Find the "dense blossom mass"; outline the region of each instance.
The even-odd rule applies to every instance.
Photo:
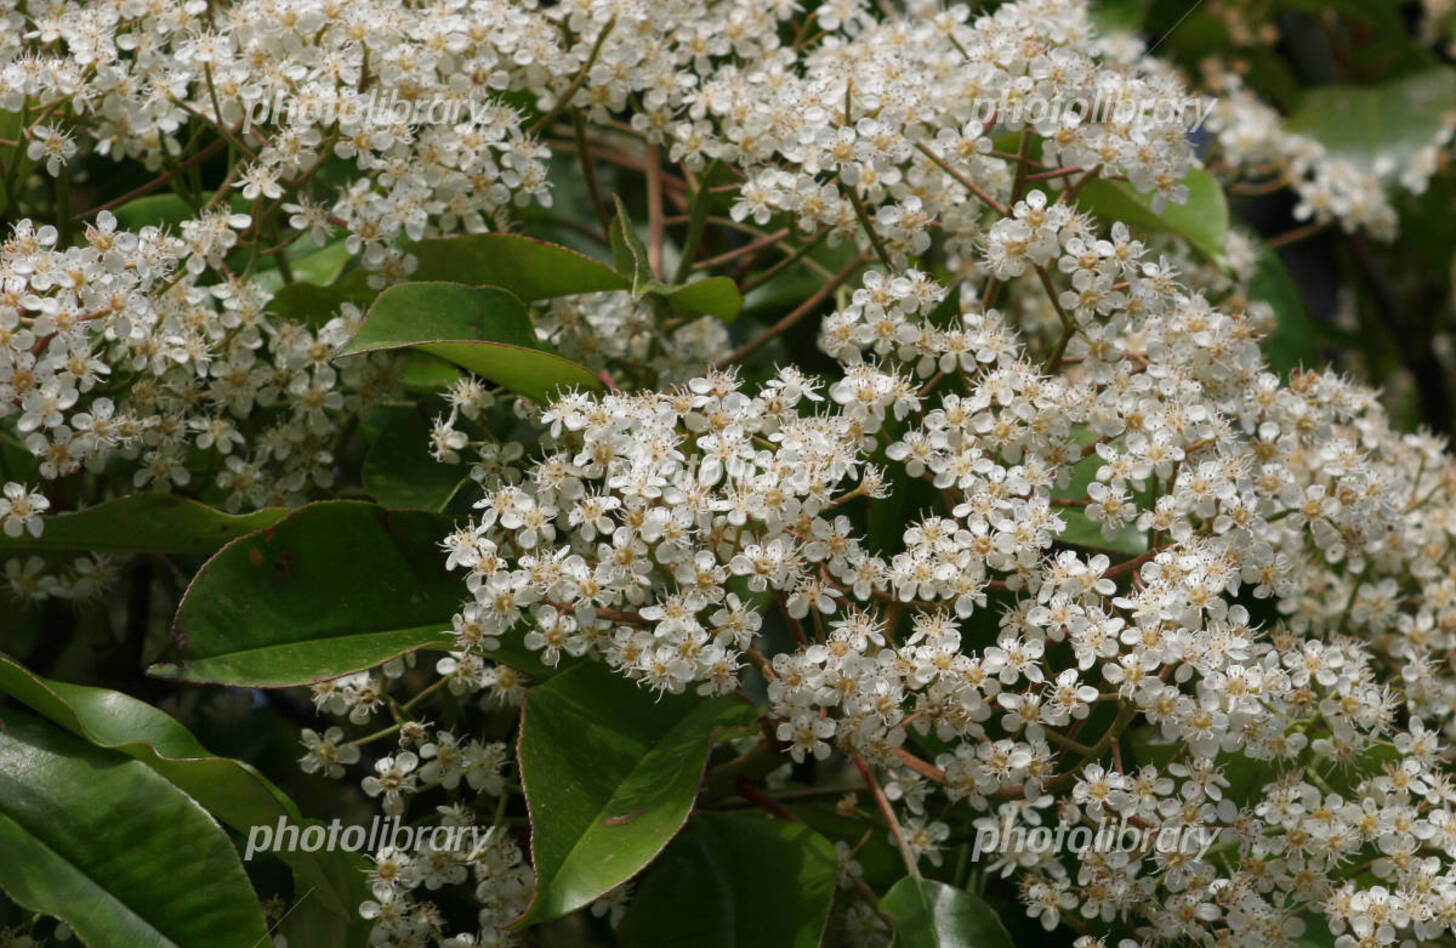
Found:
[[[1399,226],[1385,187],[1419,191],[1450,149],[1451,125],[1398,169],[1371,169],[1331,157],[1225,75],[1201,159],[1190,142],[1185,80],[1127,35],[1099,36],[1080,1],[1017,0],[984,14],[960,5],[829,0],[807,14],[787,0],[578,0],[566,4],[301,0],[53,3],[24,12],[11,0],[0,39],[0,107],[25,116],[34,171],[61,180],[82,150],[163,169],[201,148],[189,129],[210,128],[230,157],[228,181],[174,225],[124,228],[108,209],[62,227],[21,220],[0,248],[0,407],[12,445],[37,459],[36,483],[6,483],[0,505],[6,535],[42,534],[52,481],[123,465],[134,489],[187,491],[237,512],[327,496],[339,451],[361,415],[405,393],[405,355],[335,356],[363,318],[352,302],[315,321],[274,302],[286,278],[263,252],[286,240],[342,249],[378,288],[414,272],[411,239],[511,229],[557,196],[553,147],[640,148],[697,181],[731,181],[728,217],[712,224],[781,251],[813,279],[819,364],[710,317],[671,318],[627,293],[582,294],[538,306],[538,336],[612,383],[536,404],[468,375],[451,384],[430,438],[436,460],[469,469],[477,514],[443,541],[464,596],[435,688],[495,706],[519,704],[529,681],[499,656],[526,653],[545,667],[596,660],[654,692],[759,695],[787,761],[861,760],[888,792],[896,845],[929,868],[978,826],[1006,823],[1220,828],[1208,851],[988,856],[988,872],[1013,877],[1028,915],[1094,944],[1288,945],[1326,928],[1339,948],[1429,940],[1456,932],[1456,795],[1445,750],[1456,711],[1456,467],[1437,438],[1394,430],[1372,390],[1327,371],[1270,369],[1261,350],[1273,313],[1250,295],[1263,250],[1236,230],[1217,248],[1132,229],[1077,197],[1109,181],[1146,193],[1153,209],[1187,200],[1194,175],[1282,175],[1299,195],[1295,218],[1388,238]],[[303,770],[335,779],[353,773],[387,814],[404,814],[413,794],[443,786],[458,802],[410,819],[456,826],[484,818],[509,783],[510,748],[460,729],[412,719],[386,735],[398,745],[367,762],[341,726],[388,723],[405,661],[315,686],[315,705],[341,724],[303,732]],[[376,945],[505,945],[535,886],[522,838],[502,829],[482,850],[377,854],[364,907]],[[12,559],[5,573],[20,595],[93,597],[114,575],[100,555],[67,565]],[[856,893],[847,853],[841,928],[853,943],[886,943],[884,922]],[[430,902],[443,885],[474,896],[478,924],[453,932]],[[1127,108],[1039,117],[1029,105],[1081,96]],[[380,115],[381,102],[452,105],[448,123]],[[620,891],[595,908],[620,917]]]

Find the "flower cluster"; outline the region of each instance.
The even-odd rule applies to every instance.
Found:
[[[1423,194],[1456,140],[1456,112],[1448,113],[1433,137],[1402,157],[1390,153],[1366,163],[1330,154],[1316,138],[1290,130],[1277,112],[1247,89],[1236,74],[1227,74],[1216,79],[1222,94],[1209,119],[1209,128],[1216,136],[1218,159],[1257,179],[1286,183],[1298,197],[1293,217],[1316,226],[1335,222],[1346,232],[1366,231],[1381,240],[1393,240],[1399,223],[1388,192],[1391,183],[1414,195]]]
[[[1029,914],[1046,926],[1114,923],[1149,944],[1192,938],[1247,945],[1292,943],[1314,918],[1348,945],[1433,937],[1456,917],[1451,785],[1438,752],[1456,689],[1439,671],[1456,617],[1449,499],[1456,477],[1440,442],[1392,430],[1371,393],[1330,373],[1269,371],[1258,346],[1266,321],[1210,301],[1244,296],[1254,258],[1243,237],[1228,238],[1229,275],[1208,272],[1177,246],[1148,247],[1121,225],[1078,212],[1060,187],[1027,184],[981,129],[912,130],[904,116],[953,115],[954,83],[918,83],[908,104],[875,83],[879,50],[893,50],[897,77],[954,54],[979,65],[976,82],[1046,71],[1075,86],[1092,61],[1075,24],[1038,4],[1013,4],[967,26],[952,16],[905,22],[844,16],[844,43],[826,41],[796,69],[745,79],[731,66],[704,83],[684,126],[636,113],[641,129],[700,151],[747,173],[733,217],[870,242],[894,268],[870,271],[820,325],[820,346],[839,366],[828,379],[786,365],[755,385],[733,370],[657,365],[653,389],[562,396],[541,412],[539,449],[456,431],[480,398],[457,388],[436,437],[453,455],[474,448],[479,517],[444,543],[470,594],[453,621],[456,647],[438,669],[464,695],[519,675],[492,658],[524,647],[545,665],[598,660],[654,691],[720,694],[763,680],[778,749],[794,762],[846,756],[872,766],[901,813],[893,835],[915,859],[938,865],[952,826],[1007,818],[1077,825],[1129,819],[1152,829],[1215,828],[1218,841],[1208,853],[1115,853],[1070,866],[1054,854],[1016,855],[993,866],[1016,878]],[[1098,164],[1173,198],[1190,160],[1179,139],[1140,149],[1101,129],[1097,153],[1076,134],[1056,136],[1062,164]],[[617,299],[560,302],[543,331],[564,339],[585,318],[599,329],[601,365],[668,357],[644,309],[605,321]],[[1376,187],[1327,162],[1309,162],[1306,202],[1352,225],[1387,231],[1393,224]],[[944,285],[902,262],[925,249],[933,221],[948,257],[994,280]],[[911,494],[926,504],[891,529],[867,529],[871,507]],[[392,778],[409,794],[414,754],[381,759],[370,792]],[[847,929],[880,938],[877,919],[857,905]],[[608,75],[615,47],[609,40],[592,75]],[[1001,50],[1048,49],[1044,63]],[[1160,81],[1094,71],[1099,81]],[[774,97],[755,121],[761,85]]]
[[[28,452],[35,480],[48,482],[124,464],[131,488],[165,492],[190,487],[198,473],[228,511],[298,503],[333,483],[332,441],[346,416],[398,390],[402,361],[392,354],[353,361],[341,371],[330,362],[335,348],[352,334],[361,314],[352,306],[317,328],[266,313],[268,294],[257,282],[235,279],[204,285],[182,265],[188,242],[150,225],[135,233],[121,230],[111,212],[102,211],[77,245],[60,247],[57,227],[20,224],[0,249],[0,278],[6,290],[0,305],[0,416],[12,426],[21,458]],[[7,536],[41,536],[50,498],[25,483],[9,482],[0,501],[0,521]],[[24,595],[52,594],[61,576],[25,586]]]
[[[1264,368],[1253,333],[1152,264],[1119,232],[1087,256],[1085,224],[1051,231],[1060,269],[1108,267],[1143,306],[1084,317],[1062,374],[1031,363],[999,313],[972,309],[936,323],[928,317],[942,291],[920,273],[870,274],[849,307],[824,320],[824,344],[841,359],[843,376],[826,390],[789,368],[751,394],[729,373],[712,373],[661,393],[563,397],[542,415],[550,445],[518,484],[500,481],[484,495],[479,521],[447,542],[474,595],[455,621],[460,648],[491,652],[512,635],[548,663],[588,654],[659,690],[731,691],[751,661],[766,679],[779,739],[794,760],[841,751],[884,768],[922,832],[909,834],[916,855],[933,859],[948,826],[926,821],[926,796],[935,786],[992,820],[1039,811],[1068,823],[1127,817],[1160,827],[1218,826],[1237,870],[1212,860],[1168,866],[1164,853],[1069,871],[1054,859],[1020,866],[1030,909],[1051,929],[1065,913],[1107,921],[1141,914],[1153,939],[1181,938],[1217,926],[1235,943],[1283,942],[1303,930],[1298,912],[1312,904],[1363,935],[1370,895],[1346,874],[1357,854],[1376,849],[1372,871],[1409,905],[1392,915],[1429,933],[1451,916],[1451,792],[1428,721],[1446,729],[1456,689],[1436,669],[1450,638],[1456,582],[1449,569],[1451,466],[1431,439],[1392,432],[1369,394],[1332,376],[1300,372],[1286,385]],[[901,476],[928,481],[945,499],[880,550],[852,527],[854,507]],[[1094,762],[1134,719],[1151,725],[1150,763],[1111,772]],[[1224,796],[1229,752],[1265,767],[1247,801]],[[799,643],[766,659],[760,613],[779,613]],[[1082,724],[1104,704],[1118,719],[1094,748],[1075,740]],[[920,734],[948,747],[927,761],[910,749]],[[1128,549],[1119,563],[1086,548]]]

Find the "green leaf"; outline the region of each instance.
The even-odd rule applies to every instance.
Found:
[[[197,803],[141,762],[94,746],[29,716],[6,713],[6,728],[0,731],[0,886],[21,906],[63,919],[84,943],[135,948],[252,948],[267,941],[267,931],[259,905],[228,837]]]
[[[300,321],[312,326],[321,326],[338,313],[344,303],[350,303],[365,311],[379,293],[368,285],[369,272],[361,269],[356,269],[323,286],[303,281],[295,282],[282,287],[273,296],[267,306],[268,311],[285,318]]]
[[[605,264],[565,247],[518,235],[497,233],[423,240],[406,245],[406,249],[420,260],[411,278],[416,281],[438,281],[503,287],[524,302],[577,294],[627,289],[629,283]]]
[[[845,268],[857,254],[857,248],[842,241],[831,248],[824,242],[817,243],[801,259],[800,264],[781,269],[768,279],[750,290],[745,300],[745,313],[752,318],[774,321],[785,312],[794,308],[817,290],[837,272]]]
[[[288,258],[294,283],[285,283],[282,270],[278,265],[278,257],[287,255],[286,249],[263,258],[263,263],[269,268],[256,274],[255,281],[269,293],[275,293],[288,285],[299,283],[325,287],[337,280],[352,256],[344,239],[338,239],[319,248]]]
[[[1280,42],[1280,47],[1304,48],[1303,56],[1308,58],[1310,46],[1325,52],[1332,45],[1339,51],[1338,73],[1360,82],[1373,82],[1385,77],[1428,69],[1438,61],[1432,51],[1410,26],[1398,2],[1362,0],[1281,0],[1282,9],[1271,10],[1265,16],[1281,16],[1281,31],[1290,42]],[[1301,20],[1285,15],[1290,10],[1302,10],[1314,14]],[[1319,36],[1309,35],[1316,22],[1327,28],[1319,30]]]
[[[29,157],[28,152],[29,139],[23,134],[23,130],[33,118],[27,107],[24,116],[21,111],[0,110],[0,138],[16,143],[3,158],[5,173],[0,174],[0,210],[10,211],[13,203],[18,199],[38,161]]]
[[[17,537],[0,536],[0,554],[8,550],[89,550],[105,552],[134,552],[188,554],[209,554],[236,538],[276,522],[289,511],[282,508],[266,508],[247,514],[229,514],[187,498],[165,493],[138,493],[80,510],[45,517],[42,537],[36,538],[27,534]]]
[[[417,408],[409,408],[392,414],[367,454],[362,467],[362,481],[365,490],[383,506],[396,509],[443,510],[462,484],[468,481],[468,466],[446,464],[435,461],[430,454],[431,425]]]
[[[117,750],[145,764],[234,829],[245,835],[255,825],[274,825],[281,819],[299,825],[304,821],[292,801],[249,763],[210,754],[180,722],[158,708],[119,692],[50,680],[32,673],[10,657],[0,653],[0,690],[72,733],[101,748]],[[324,866],[329,854],[310,854],[300,850],[277,855],[317,888],[315,896],[335,914],[353,922],[355,905],[364,897],[363,876],[352,889],[340,886]]]
[[[1229,213],[1224,194],[1216,179],[1203,168],[1193,168],[1183,180],[1189,191],[1188,200],[1182,204],[1168,203],[1160,213],[1152,209],[1150,197],[1135,191],[1128,183],[1098,179],[1088,183],[1077,195],[1078,205],[1107,222],[1120,220],[1133,227],[1142,227],[1162,231],[1185,238],[1197,250],[1217,265],[1222,266],[1229,221]]]
[[[1333,155],[1353,161],[1369,171],[1375,169],[1377,161],[1390,162],[1390,174],[1398,174],[1416,150],[1432,143],[1443,124],[1444,116],[1456,102],[1456,68],[1439,67],[1374,85],[1330,85],[1308,90],[1287,123],[1287,129],[1317,138]]]
[[[953,328],[961,322],[962,283],[948,276],[945,281],[950,284],[943,298],[929,313],[927,319],[932,325],[942,328]]]
[[[609,235],[616,272],[627,280],[627,288],[636,296],[640,297],[644,286],[656,282],[650,267],[647,249],[632,223],[620,196],[613,194],[616,212]]]
[[[876,553],[888,557],[905,549],[904,535],[908,526],[927,509],[932,509],[937,501],[937,492],[929,480],[923,477],[913,479],[907,472],[904,464],[894,463],[880,449],[875,456],[876,463],[883,464],[888,482],[887,496],[865,503],[865,536],[869,548]],[[904,421],[889,416],[885,421],[886,443],[901,438],[908,426]]]
[[[126,203],[112,210],[121,230],[138,231],[147,226],[156,226],[177,233],[182,222],[196,219],[199,213],[189,202],[176,193],[172,192],[142,196]],[[232,213],[250,213],[252,203],[236,193],[230,197],[229,205]],[[211,199],[212,191],[202,193],[203,200]]]
[[[523,709],[519,748],[522,781],[532,821],[531,847],[538,880],[535,900],[517,925],[528,925],[556,918],[583,906],[628,879],[649,863],[681,828],[694,802],[716,729],[755,720],[761,709],[724,697],[702,700],[689,695],[658,697],[596,662],[584,662],[529,692]]]
[[[319,248],[289,258],[290,268],[295,280],[323,286],[328,286],[338,279],[352,256],[347,247],[346,240],[337,239]]]
[[[326,946],[330,948],[365,948],[369,943],[369,926],[351,921],[347,925],[336,915],[327,909],[306,886],[301,888],[295,883],[296,900],[279,922],[279,930],[288,940],[289,946]],[[359,874],[361,879],[368,863],[361,855],[341,853],[331,855],[348,856],[358,865],[351,866],[349,871]],[[367,888],[359,903],[372,897]],[[353,916],[358,919],[357,910]]]
[[[1082,507],[1057,508],[1056,512],[1066,525],[1066,529],[1056,538],[1063,543],[1096,550],[1139,555],[1147,551],[1147,538],[1132,525],[1125,526],[1110,539],[1103,536],[1100,523],[1088,519]]]
[[[1252,805],[1262,798],[1262,788],[1279,778],[1282,769],[1277,762],[1255,759],[1238,752],[1219,751],[1214,762],[1228,783],[1223,790],[1224,796],[1239,805]],[[1161,768],[1172,762],[1178,748],[1163,737],[1157,725],[1146,724],[1129,728],[1119,740],[1123,746],[1139,764],[1153,764]]]
[[[459,367],[427,353],[416,350],[411,353],[402,378],[402,382],[408,392],[434,395],[441,390],[454,384],[466,374]]]
[[[1309,912],[1303,914],[1303,920],[1306,926],[1305,931],[1293,942],[1298,948],[1333,948],[1336,942],[1336,937],[1330,930],[1324,916],[1316,912]]]
[[[1258,265],[1248,285],[1249,299],[1265,302],[1274,310],[1276,327],[1273,333],[1263,341],[1262,347],[1271,368],[1284,376],[1297,367],[1315,368],[1319,361],[1318,345],[1320,328],[1307,311],[1303,294],[1277,253],[1260,244]]]
[[[590,370],[544,347],[536,338],[523,302],[507,291],[496,287],[472,287],[456,283],[400,283],[381,292],[353,338],[339,350],[338,357],[365,352],[410,348],[428,352],[536,400],[543,400],[561,387],[600,388],[600,383]]]
[[[730,278],[719,276],[679,285],[667,285],[655,282],[651,286],[651,291],[665,298],[675,314],[682,315],[707,314],[726,322],[732,322],[742,309],[742,299],[734,282]]]
[[[626,286],[635,298],[667,303],[675,315],[708,314],[727,322],[734,320],[742,309],[742,299],[733,281],[726,277],[713,277],[690,283],[673,285],[658,281],[649,267],[647,250],[631,221],[620,197],[614,195],[617,213],[609,235],[617,271],[628,281]]]
[[[754,813],[699,812],[666,850],[642,882],[620,930],[621,943],[626,947],[675,948],[812,948],[820,944],[834,895],[837,865],[835,854],[827,840],[807,827]]]
[[[422,511],[392,511],[359,501],[325,501],[301,508],[275,525],[227,545],[201,568],[180,603],[172,631],[180,645],[181,665],[152,666],[149,674],[184,681],[268,688],[307,684],[369,668],[412,650],[448,644],[451,619],[466,595],[462,579],[445,568],[440,542],[453,526],[450,518]],[[491,656],[533,675],[541,674],[540,664],[516,641]]]
[[[180,603],[173,630],[182,656],[182,665],[154,667],[153,674],[185,681],[259,687],[278,687],[316,682],[373,666],[417,648],[446,643],[451,616],[463,598],[463,585],[445,569],[437,544],[451,526],[446,518],[414,511],[390,512],[374,505],[350,501],[330,501],[304,507],[274,526],[228,545],[202,567]]]
[[[39,480],[39,459],[35,456],[11,433],[0,433],[0,478],[6,481],[13,481],[25,484],[30,484]]]
[[[1057,507],[1054,511],[1067,527],[1057,538],[1062,542],[1086,548],[1137,555],[1147,551],[1147,536],[1130,523],[1108,539],[1102,535],[1101,524],[1090,520],[1082,507]],[[1101,457],[1093,453],[1078,460],[1073,466],[1067,487],[1053,489],[1052,496],[1058,498],[1086,498],[1088,486],[1094,479],[1103,462]],[[1073,437],[1082,446],[1095,440],[1094,434],[1083,426],[1073,428]]]
[[[938,881],[907,876],[896,883],[881,901],[881,910],[896,923],[894,945],[898,948],[1013,948],[1012,939],[995,912],[979,897]]]
[[[1136,33],[1141,30],[1151,4],[1152,0],[1094,0],[1089,11],[1092,20],[1099,33],[1121,32]]]
[[[175,231],[182,221],[190,220],[196,217],[195,209],[175,192],[142,196],[117,207],[112,212],[122,230],[138,231],[147,226],[167,227]]]

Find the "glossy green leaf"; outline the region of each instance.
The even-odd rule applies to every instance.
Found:
[[[954,328],[962,321],[962,290],[963,284],[959,281],[947,274],[944,281],[949,284],[943,298],[931,311],[927,317],[928,321],[936,327],[945,328]]]
[[[626,948],[813,948],[821,943],[835,889],[837,863],[833,848],[825,838],[804,825],[778,820],[756,812],[699,812],[691,820],[642,880],[619,933]]]
[[[113,209],[119,228],[125,230],[138,231],[147,226],[155,226],[177,233],[182,222],[197,219],[197,210],[187,200],[175,193],[168,192],[142,196]],[[229,205],[232,213],[250,213],[251,203],[236,192],[230,199]],[[209,200],[214,192],[206,191],[202,193],[202,200]]]
[[[1294,43],[1280,42],[1276,52],[1287,57],[1296,48],[1307,57],[1309,48],[1322,49],[1332,42],[1339,48],[1339,74],[1371,83],[1382,77],[1411,74],[1429,68],[1438,61],[1427,41],[1411,28],[1400,3],[1395,0],[1281,0],[1274,12],[1286,14],[1293,10],[1309,11],[1317,16],[1300,20],[1281,16],[1281,32]],[[1328,25],[1332,31],[1315,37],[1307,24],[1322,21]]]
[[[288,249],[266,257],[261,260],[269,268],[256,274],[255,282],[269,293],[276,293],[287,285],[298,283],[324,288],[335,282],[352,256],[344,239],[338,239],[320,248],[313,248],[311,244],[297,244],[291,254]],[[278,255],[287,255],[292,281],[285,284],[282,268],[278,266]]]
[[[182,222],[197,219],[197,210],[188,201],[176,193],[166,192],[142,196],[113,209],[119,228],[125,230],[138,231],[147,226],[155,226],[177,233]],[[230,198],[229,205],[232,212],[245,214],[250,213],[252,203],[235,192]],[[204,191],[201,196],[204,201],[211,199],[213,191]]]
[[[324,948],[367,948],[371,927],[367,922],[346,924],[338,916],[329,910],[318,900],[316,891],[311,891],[307,885],[301,887],[295,882],[295,900],[278,923],[278,931],[288,939],[288,946],[320,946]],[[349,857],[358,864],[350,870],[362,874],[368,861],[357,854],[338,853]],[[360,902],[373,897],[367,890]]]
[[[1146,18],[1152,0],[1093,0],[1089,10],[1091,18],[1099,33],[1120,32],[1136,33],[1141,29]]]
[[[616,271],[627,280],[627,288],[636,296],[641,296],[645,287],[656,281],[650,267],[647,248],[635,228],[620,196],[613,194],[616,213],[609,234],[609,239]]]
[[[1336,943],[1336,936],[1330,932],[1326,918],[1315,912],[1304,913],[1303,920],[1306,930],[1293,942],[1298,948],[1332,948]]]
[[[1311,136],[1321,142],[1332,154],[1354,161],[1368,170],[1376,170],[1377,162],[1388,163],[1388,174],[1399,173],[1415,151],[1432,143],[1443,124],[1445,114],[1456,104],[1456,68],[1439,67],[1371,86],[1341,85],[1322,86],[1308,91],[1287,123],[1287,129]]]
[[[123,754],[98,748],[28,715],[7,712],[0,742],[0,886],[18,905],[65,920],[85,944],[134,948],[253,948],[266,941],[267,932],[260,908],[229,838],[198,804],[155,771]]]
[[[727,277],[713,277],[679,285],[653,284],[652,290],[665,298],[676,315],[706,314],[727,322],[733,321],[742,310],[742,299],[733,281]]]
[[[325,501],[301,508],[274,526],[237,540],[220,551],[200,569],[178,607],[173,636],[180,644],[181,664],[152,667],[150,674],[179,680],[253,687],[280,687],[311,683],[365,669],[421,647],[448,645],[451,618],[467,595],[461,576],[446,570],[440,542],[453,526],[448,517],[423,511],[393,511],[358,501]],[[492,656],[534,675],[542,673],[538,662],[515,639]]]
[[[113,213],[121,230],[138,231],[147,226],[165,227],[175,231],[182,221],[191,220],[196,216],[195,209],[179,195],[172,193],[163,193],[141,196],[114,208]]]
[[[190,681],[268,688],[309,683],[373,666],[409,651],[446,641],[445,631],[464,596],[463,585],[445,569],[438,542],[450,529],[447,518],[415,511],[390,512],[374,505],[348,501],[329,501],[305,507],[270,528],[228,545],[202,567],[182,600],[175,620],[174,635],[181,644],[181,665],[155,668],[154,674]]]
[[[577,294],[627,289],[629,283],[605,264],[565,247],[518,235],[497,233],[422,240],[406,246],[419,259],[418,267],[411,277],[416,281],[439,281],[503,287],[524,302]]]
[[[180,722],[158,708],[119,692],[50,680],[34,674],[10,657],[0,653],[0,691],[95,746],[122,752],[143,763],[192,797],[220,820],[245,836],[254,825],[275,825],[281,818],[298,825],[304,821],[292,801],[249,763],[210,754]],[[338,879],[326,866],[331,854],[298,852],[281,852],[277,855],[316,888],[315,896],[335,916],[354,923],[355,907],[364,896],[363,877],[354,880]]]
[[[1101,524],[1090,520],[1082,507],[1056,507],[1054,511],[1066,526],[1056,538],[1062,542],[1091,549],[1135,555],[1145,552],[1147,548],[1146,536],[1129,523],[1109,539],[1102,535]],[[1051,492],[1055,498],[1086,498],[1088,485],[1095,479],[1097,471],[1103,464],[1102,458],[1094,453],[1082,458],[1073,465],[1069,482],[1065,488],[1056,488]],[[1073,436],[1078,443],[1084,445],[1096,439],[1091,431],[1081,426],[1073,429]]]
[[[1146,537],[1130,524],[1117,532],[1109,539],[1102,534],[1101,525],[1088,519],[1082,508],[1058,508],[1056,512],[1066,525],[1065,530],[1056,537],[1061,542],[1093,550],[1139,555],[1147,551]]]
[[[39,461],[13,434],[0,432],[0,477],[5,481],[14,481],[28,485],[38,482],[41,478],[39,472]]]
[[[409,408],[393,413],[371,447],[362,467],[362,480],[365,490],[383,506],[396,509],[443,510],[462,484],[469,480],[468,464],[447,464],[435,461],[430,452],[431,424],[417,408]]]
[[[22,130],[33,117],[28,111],[24,117],[18,110],[0,110],[0,138],[17,143],[0,154],[7,174],[0,174],[0,210],[10,210],[12,203],[21,195],[28,179],[38,162],[28,155],[29,140]]]
[[[320,867],[325,875],[322,883],[295,870],[293,903],[278,923],[279,931],[289,939],[289,945],[309,946],[316,945],[332,948],[366,948],[373,926],[359,915],[358,907],[373,896],[368,886],[366,872],[373,864],[364,854],[340,849],[333,852],[319,851]],[[349,911],[346,917],[336,913],[326,893],[327,887],[346,893]],[[305,825],[328,825],[316,820],[306,820]],[[276,853],[281,859],[286,854]]]
[[[332,284],[339,278],[352,255],[348,250],[346,240],[337,239],[320,247],[313,247],[303,250],[292,250],[289,254],[289,264],[294,280],[325,286]]]
[[[1013,948],[1013,941],[996,913],[979,897],[938,881],[907,876],[896,883],[881,901],[881,911],[895,922],[894,948]]]
[[[601,387],[592,371],[546,348],[536,338],[523,302],[507,291],[496,287],[472,287],[456,283],[429,282],[400,284],[387,288],[375,301],[354,337],[339,350],[339,357],[365,352],[410,348],[430,353],[531,398],[543,400],[562,387]]]
[[[365,311],[379,293],[368,284],[369,272],[356,268],[324,286],[305,281],[295,282],[279,288],[266,307],[268,311],[288,319],[298,320],[312,326],[321,326],[338,313],[343,304],[350,303]]]
[[[630,219],[619,196],[614,196],[617,213],[609,235],[616,269],[627,282],[626,288],[637,298],[645,298],[665,303],[676,316],[707,314],[730,323],[742,310],[742,299],[733,281],[726,277],[715,277],[684,284],[667,284],[656,279],[649,265],[647,250]]]
[[[160,493],[138,493],[77,511],[45,516],[42,537],[36,538],[27,534],[17,537],[0,536],[0,550],[88,550],[104,552],[134,552],[188,554],[209,554],[236,538],[276,522],[288,512],[282,508],[265,508],[251,513],[238,515],[226,513],[185,497]]]
[[[1319,362],[1319,326],[1308,313],[1302,291],[1276,252],[1260,245],[1257,268],[1248,286],[1250,300],[1264,302],[1272,308],[1276,321],[1274,332],[1262,342],[1262,347],[1271,368],[1285,376],[1296,367],[1315,368]]]
[[[873,890],[886,890],[905,873],[903,856],[888,833],[876,833],[864,838],[865,824],[861,815],[843,815],[837,808],[843,797],[816,796],[802,799],[781,801],[784,809],[808,826],[831,841],[843,840],[855,846],[855,859],[862,871],[861,879]],[[790,791],[812,787],[791,782],[782,789]],[[873,807],[867,797],[860,795],[859,800]]]
[[[906,548],[904,537],[906,530],[916,519],[919,512],[933,508],[938,498],[938,493],[928,478],[922,477],[916,478],[909,475],[904,464],[894,463],[880,450],[874,459],[883,465],[887,482],[886,496],[867,502],[864,509],[865,537],[870,549],[888,558]],[[904,420],[887,417],[884,423],[887,444],[902,437],[908,425]]]
[[[401,380],[407,391],[432,395],[455,383],[465,375],[459,367],[427,353],[416,350],[411,353]]]
[[[594,662],[578,665],[529,692],[523,709],[519,752],[522,780],[532,820],[531,848],[538,881],[535,900],[519,924],[527,925],[556,918],[585,905],[637,873],[655,857],[682,826],[692,807],[716,729],[754,720],[760,710],[727,697],[704,700],[691,696],[657,696]]]
[[[1193,168],[1183,180],[1189,191],[1188,200],[1182,204],[1168,203],[1161,212],[1153,211],[1149,196],[1138,193],[1128,183],[1098,179],[1088,183],[1077,195],[1077,203],[1106,222],[1120,220],[1132,227],[1150,228],[1183,237],[1196,249],[1214,263],[1222,265],[1229,222],[1228,206],[1221,187],[1213,176],[1203,168]]]

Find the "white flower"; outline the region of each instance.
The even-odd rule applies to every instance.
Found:
[[[43,525],[42,513],[50,507],[50,502],[44,495],[16,482],[6,482],[0,497],[0,523],[6,536],[16,538],[27,532],[33,537],[38,538],[42,535]]]
[[[395,755],[380,758],[375,764],[375,774],[365,777],[360,784],[369,797],[383,796],[382,802],[386,812],[392,815],[398,815],[403,810],[403,794],[415,792],[417,775],[413,773],[420,759],[411,751],[402,751]]]
[[[300,766],[304,773],[322,772],[328,777],[336,779],[344,776],[345,766],[355,763],[360,759],[361,753],[358,746],[343,742],[344,733],[339,727],[329,727],[322,736],[311,729],[302,729],[302,742],[308,751],[300,760]]]

